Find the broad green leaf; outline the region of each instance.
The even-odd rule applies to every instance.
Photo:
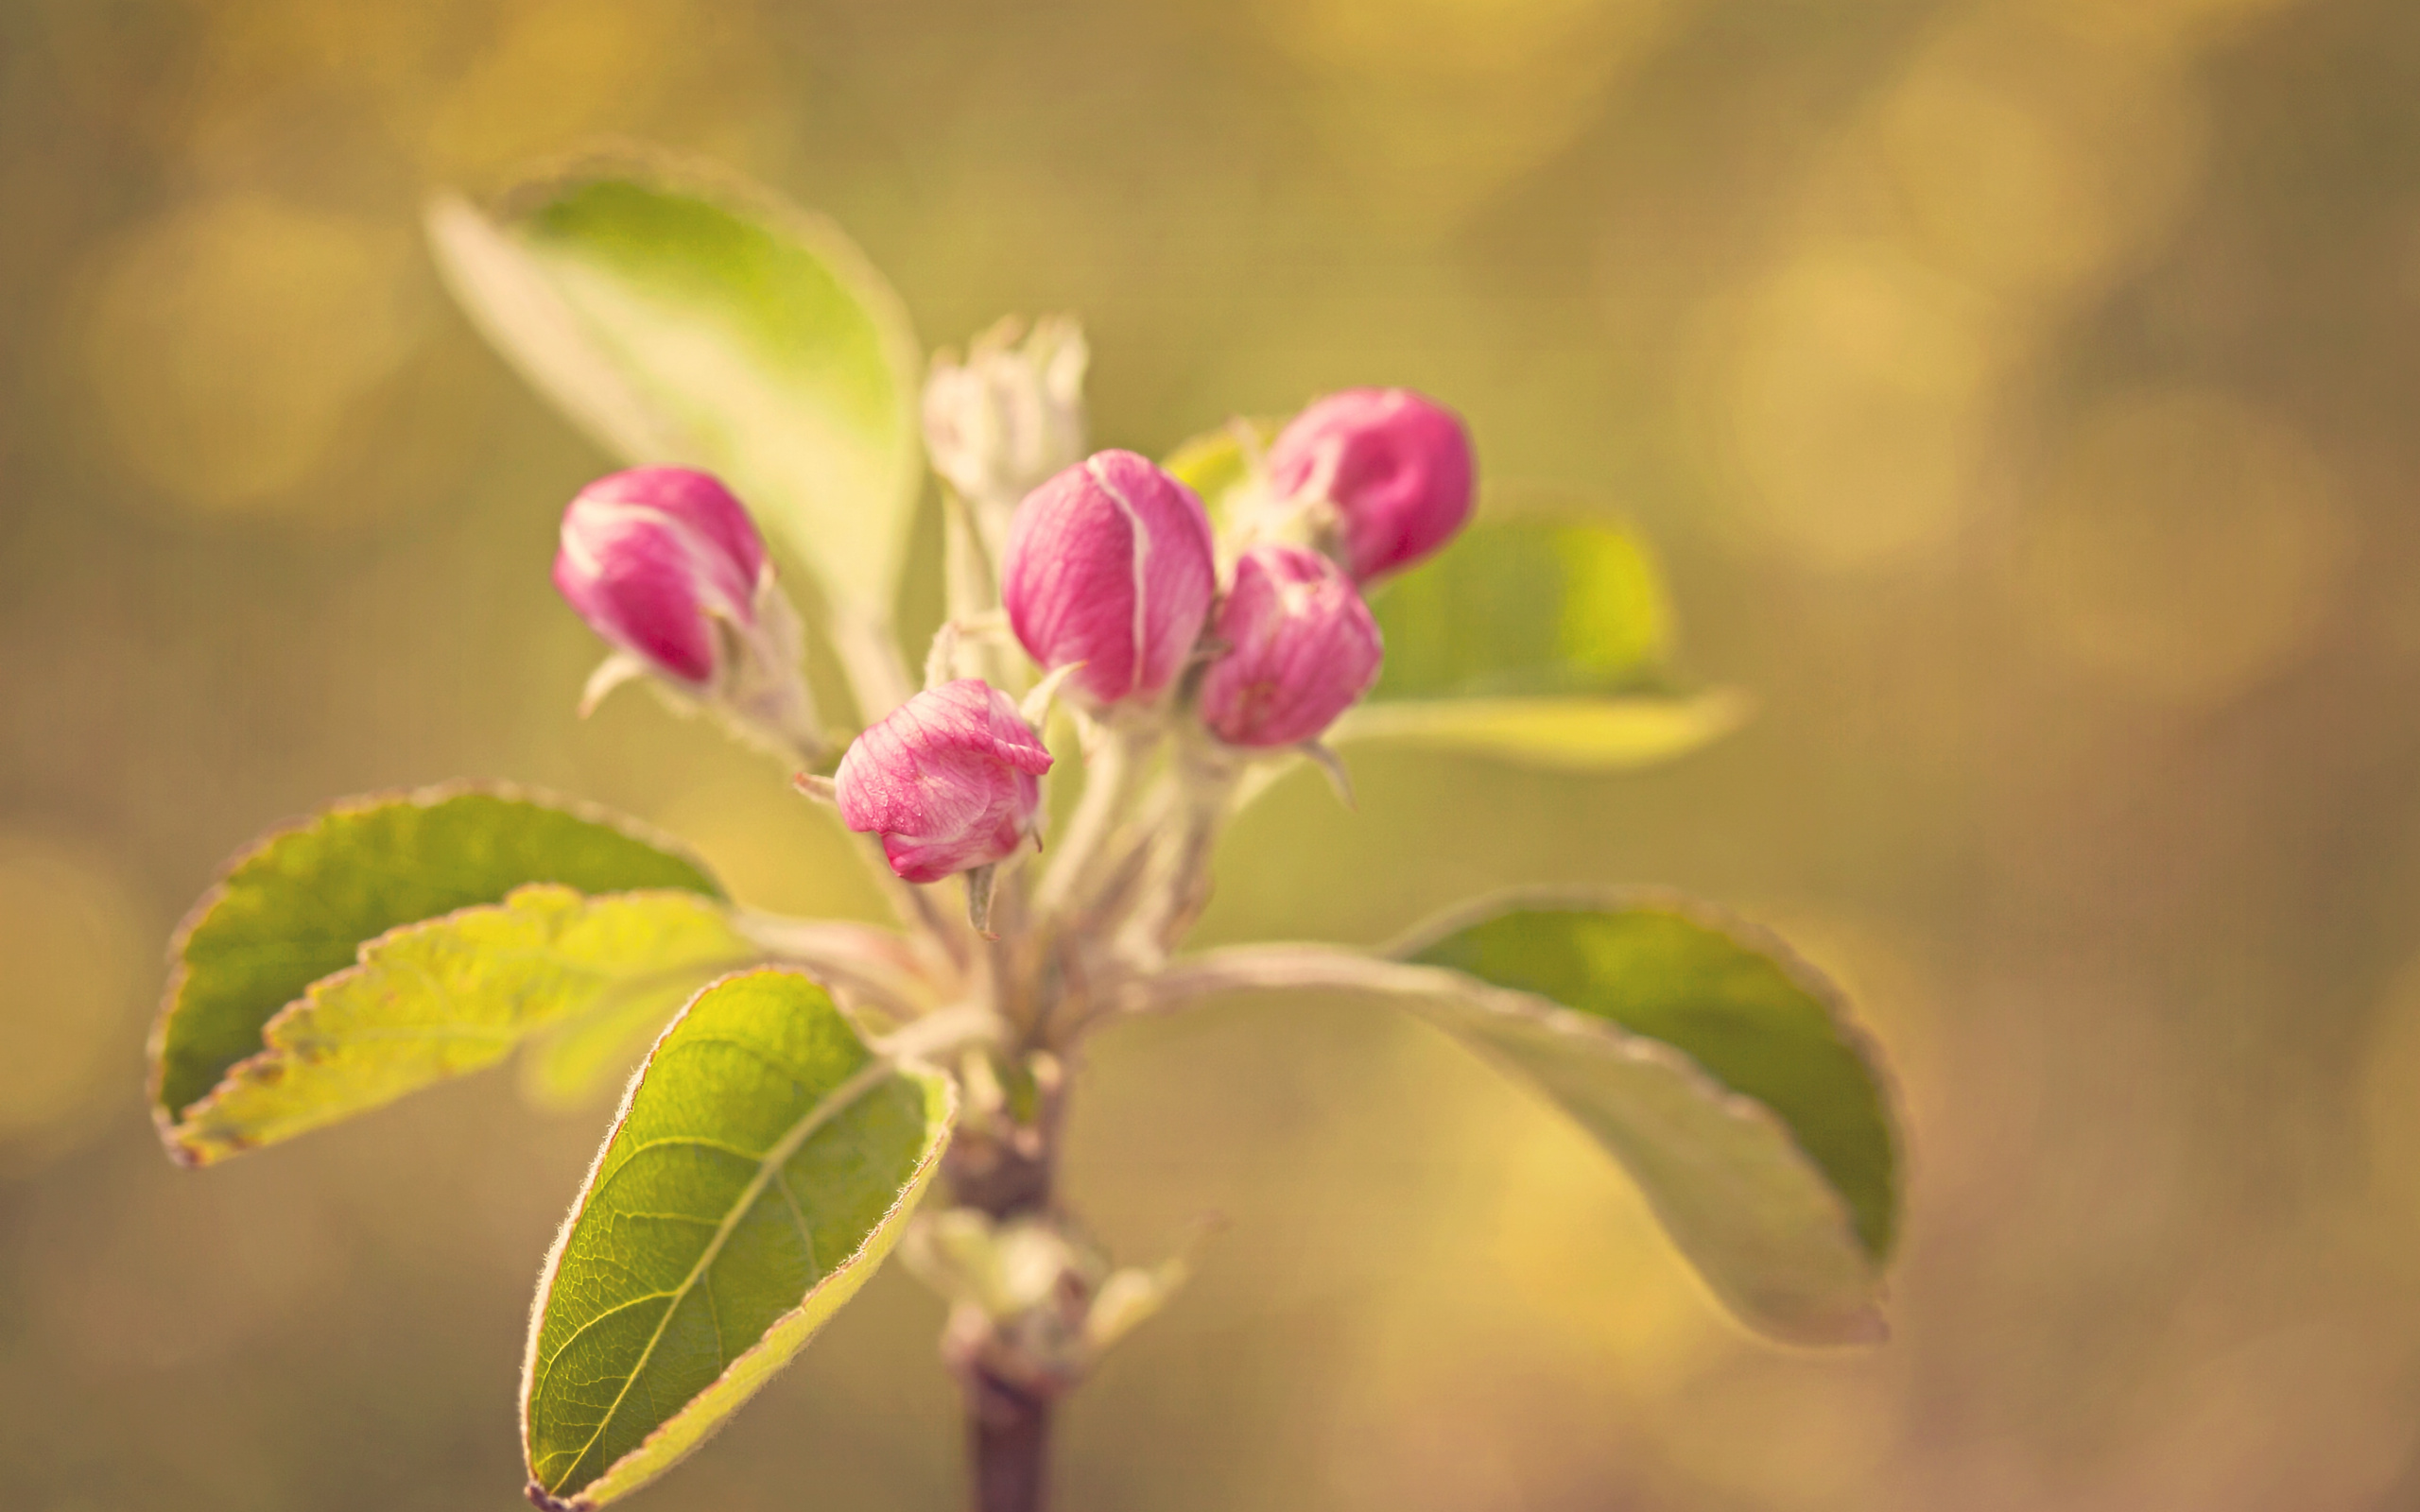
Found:
[[[627,462],[694,465],[721,475],[813,574],[828,601],[861,622],[888,624],[921,482],[917,402],[922,360],[901,301],[881,276],[837,228],[761,189],[654,164],[602,164],[522,190],[493,218],[454,197],[431,208],[430,234],[454,292],[492,342],[571,419]]]
[[[1638,1183],[1679,1249],[1740,1320],[1775,1339],[1805,1345],[1867,1344],[1882,1338],[1881,1275],[1896,1216],[1895,1141],[1879,1074],[1861,1040],[1841,1019],[1831,988],[1775,942],[1701,908],[1656,894],[1512,904],[1424,936],[1401,962],[1333,946],[1283,944],[1233,947],[1179,959],[1143,988],[1138,1006],[1162,1010],[1226,990],[1325,988],[1400,1001],[1547,1096],[1620,1161]]]
[[[594,808],[508,787],[448,786],[345,800],[297,825],[270,833],[236,858],[188,917],[172,944],[170,983],[151,1043],[155,1114],[165,1131],[237,1062],[262,1050],[264,1026],[316,982],[355,964],[359,947],[396,927],[503,899],[525,884],[548,881],[590,894],[668,887],[719,900],[722,891],[699,864],[665,841]]]
[[[816,985],[797,973],[765,969],[727,978],[698,995],[657,1042],[631,1091],[543,1274],[525,1368],[523,1410],[532,1498],[551,1507],[600,1507],[653,1478],[691,1451],[797,1352],[889,1252],[942,1155],[956,1106],[947,1079],[876,1057]]]
[[[753,962],[760,954],[733,926],[723,906],[692,891],[663,890],[588,897],[558,884],[519,887],[500,904],[472,906],[389,931],[361,947],[360,964],[322,978],[271,1019],[263,1031],[264,1049],[239,1063],[166,1134],[181,1160],[201,1165],[373,1108],[428,1084],[492,1065],[542,1028],[588,1016],[652,1012],[660,1020],[710,977]]]
[[[1579,770],[1637,765],[1684,753],[1736,728],[1745,702],[1730,693],[1682,696],[1669,686],[1672,620],[1655,563],[1634,534],[1604,522],[1517,516],[1475,524],[1438,556],[1380,586],[1371,601],[1386,643],[1380,677],[1368,700],[1329,733],[1331,744],[1392,739]]]
[[[1898,1192],[1895,1134],[1879,1072],[1831,986],[1774,940],[1700,906],[1659,895],[1626,895],[1597,905],[1574,899],[1517,904],[1451,927],[1407,953],[1409,962],[1445,969],[1526,997],[1536,1006],[1467,996],[1442,1022],[1539,1086],[1620,1159],[1640,1180],[1681,1247],[1748,1322],[1783,1336],[1819,1342],[1854,1338],[1876,1326],[1871,1302],[1895,1235]]]

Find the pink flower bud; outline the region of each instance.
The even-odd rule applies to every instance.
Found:
[[[1214,635],[1230,648],[1208,667],[1200,691],[1200,709],[1211,730],[1228,743],[1250,747],[1279,747],[1314,739],[1369,689],[1377,675],[1382,654],[1381,633],[1354,583],[1327,557],[1300,547],[1267,542],[1249,549],[1236,562],[1234,583],[1220,607]]]
[[[753,627],[758,590],[769,569],[764,546],[744,507],[717,479],[704,472],[668,466],[624,471],[596,480],[579,493],[564,513],[552,577],[563,596],[597,634],[666,677],[701,690],[715,683],[722,670],[723,646],[713,621],[719,618],[741,629]]]
[[[844,754],[834,778],[834,796],[844,822],[852,831],[879,833],[891,869],[909,883],[927,883],[1007,858],[1031,834],[1039,799],[1038,776],[1049,769],[1053,759],[1007,696],[979,679],[965,679],[923,692],[860,734]]]
[[[1339,513],[1343,560],[1354,578],[1364,583],[1438,550],[1462,525],[1473,500],[1474,459],[1467,433],[1456,414],[1415,392],[1401,388],[1357,388],[1331,394],[1311,404],[1281,431],[1267,455],[1272,489],[1282,497],[1306,497],[1330,502]]]
[[[1078,696],[1098,706],[1154,697],[1178,675],[1197,642],[1216,588],[1212,536],[1204,506],[1191,490],[1139,455],[1113,449],[1060,472],[1023,500],[1011,527],[1002,572],[1002,596],[1011,626],[1026,649],[1046,669],[1082,662],[1068,683]]]

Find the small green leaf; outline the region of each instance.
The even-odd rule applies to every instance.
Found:
[[[1702,906],[1657,895],[1624,895],[1599,905],[1569,900],[1515,904],[1453,926],[1405,955],[1570,1011],[1537,1011],[1482,998],[1465,998],[1443,1022],[1538,1085],[1633,1170],[1683,1249],[1748,1322],[1785,1337],[1815,1342],[1851,1341],[1879,1325],[1872,1302],[1896,1231],[1897,1143],[1880,1074],[1862,1038],[1848,1025],[1836,989],[1775,941]],[[1673,1092],[1694,1078],[1703,1088],[1694,1103]]]
[[[518,886],[546,881],[589,893],[670,888],[720,900],[722,891],[700,865],[667,841],[596,809],[517,789],[456,785],[346,800],[296,826],[273,833],[235,858],[180,929],[171,948],[172,974],[151,1045],[154,1110],[164,1132],[237,1062],[262,1050],[264,1026],[314,983],[354,964],[361,946],[392,929],[475,905],[499,903]]]
[[[532,1498],[550,1507],[600,1507],[652,1479],[697,1446],[800,1349],[887,1255],[938,1164],[955,1114],[955,1090],[945,1078],[877,1058],[814,983],[795,973],[765,969],[727,978],[698,995],[657,1042],[630,1093],[542,1276],[525,1369],[523,1410]]]
[[[1629,530],[1599,521],[1518,516],[1475,524],[1438,556],[1378,588],[1371,604],[1385,639],[1385,660],[1370,699],[1329,733],[1330,744],[1394,740],[1584,771],[1636,765],[1682,754],[1737,727],[1745,702],[1730,693],[1684,696],[1670,686],[1673,624],[1659,573],[1644,544]]]
[[[635,1009],[664,1016],[710,977],[757,959],[759,952],[734,928],[723,906],[689,891],[650,891],[589,898],[557,884],[535,884],[514,890],[502,904],[473,906],[393,930],[362,946],[359,965],[316,981],[302,999],[280,1010],[262,1031],[266,1048],[239,1063],[167,1133],[174,1150],[189,1163],[203,1164],[368,1110],[438,1080],[486,1068],[546,1026],[592,1015],[626,1016]]]
[[[441,198],[430,210],[430,236],[454,292],[493,344],[593,438],[631,464],[676,463],[721,475],[811,572],[828,600],[863,622],[888,624],[921,483],[917,401],[922,361],[901,301],[838,229],[761,189],[660,163],[605,163],[520,190],[493,219],[457,198]]]

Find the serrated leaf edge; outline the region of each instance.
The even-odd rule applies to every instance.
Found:
[[[638,819],[596,803],[557,794],[544,788],[500,780],[458,779],[420,787],[379,790],[337,799],[301,816],[283,821],[261,833],[217,866],[211,882],[172,931],[166,948],[167,980],[147,1040],[147,1102],[161,1138],[176,1159],[171,1131],[197,1103],[173,1110],[162,1107],[166,1030],[192,970],[183,954],[196,929],[226,900],[233,875],[280,842],[332,817],[406,803],[426,808],[462,796],[484,796],[549,809],[614,830],[631,839],[667,852],[691,865],[715,889],[714,900],[728,905],[729,894],[701,857],[683,841]]]
[[[660,1438],[679,1426],[699,1400],[769,1349],[766,1343],[786,1322],[808,1311],[810,1304],[837,1281],[847,1281],[852,1290],[871,1275],[871,1266],[859,1271],[858,1263],[887,1232],[895,1244],[898,1217],[922,1198],[954,1135],[959,1092],[953,1080],[909,1060],[887,1058],[872,1044],[870,1067],[930,1078],[944,1090],[943,1118],[898,1196],[868,1232],[867,1239],[826,1272],[795,1307],[771,1321],[757,1343],[735,1357],[716,1379],[569,1499],[559,1498],[543,1488],[528,1459],[530,1390],[535,1374],[540,1332],[562,1254],[593,1192],[607,1155],[630,1115],[637,1094],[662,1047],[700,1000],[736,978],[756,974],[793,974],[825,990],[809,973],[781,967],[758,967],[724,974],[702,986],[659,1033],[648,1055],[631,1077],[576,1197],[544,1259],[533,1298],[524,1357],[519,1402],[520,1435],[528,1479],[524,1495],[543,1512],[593,1512],[602,1504],[586,1493],[610,1480],[622,1466],[646,1454]],[[707,1430],[688,1450],[652,1473],[666,1471],[719,1431],[719,1422]]]
[[[214,1110],[220,1098],[234,1091],[247,1074],[292,1053],[292,1047],[276,1043],[278,1033],[377,966],[372,957],[384,948],[420,931],[472,916],[503,912],[531,887],[559,887],[560,884],[534,883],[518,885],[501,902],[474,904],[394,926],[357,945],[354,964],[316,980],[301,996],[279,1008],[262,1027],[263,1049],[233,1064],[211,1091],[186,1108],[172,1126],[162,1131],[173,1160],[189,1168],[201,1168],[257,1146],[254,1141],[233,1139],[204,1144],[195,1142],[197,1128]],[[588,903],[607,899],[661,899],[686,902],[730,913],[727,904],[682,888],[631,889],[611,893],[584,894],[566,887]],[[755,958],[733,959],[717,976],[746,969]],[[355,1110],[368,1113],[387,1104],[375,1104]]]

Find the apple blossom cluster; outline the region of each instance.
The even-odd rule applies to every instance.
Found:
[[[1469,516],[1475,473],[1467,432],[1453,412],[1406,388],[1356,388],[1319,399],[1276,433],[1220,533],[1196,491],[1145,456],[1117,449],[1067,459],[1081,444],[1081,335],[1047,322],[1021,349],[991,336],[966,366],[939,369],[925,396],[925,421],[937,467],[976,519],[997,587],[998,618],[1043,677],[1038,692],[1065,698],[1091,730],[1189,739],[1211,764],[1309,747],[1376,681],[1383,645],[1363,590],[1443,546]],[[565,512],[554,577],[564,597],[614,649],[590,694],[644,672],[671,694],[813,761],[823,747],[797,657],[797,622],[748,513],[715,477],[682,468],[648,468],[614,474],[584,489]],[[828,791],[849,829],[878,836],[892,871],[917,885],[998,865],[1039,837],[1040,781],[1053,760],[1035,726],[1042,712],[981,678],[946,675],[953,659],[938,652],[929,686],[861,731],[838,762]],[[985,627],[953,622],[942,630],[949,646]]]

